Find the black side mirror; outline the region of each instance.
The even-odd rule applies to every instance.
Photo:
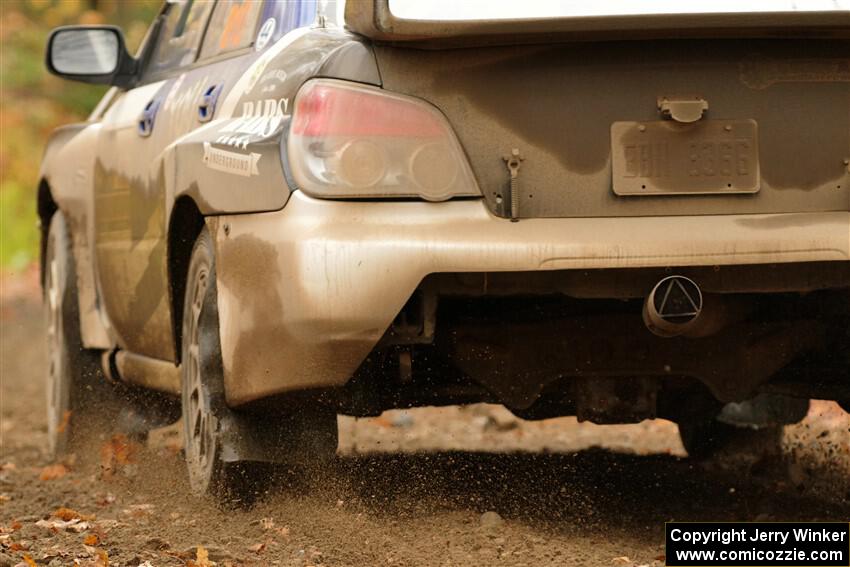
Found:
[[[135,80],[138,66],[136,60],[127,51],[123,35],[119,27],[111,26],[65,26],[53,30],[48,40],[46,59],[47,68],[51,73],[66,79],[95,84],[106,84],[124,87],[131,85]]]

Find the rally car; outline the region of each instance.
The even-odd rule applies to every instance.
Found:
[[[337,443],[337,413],[369,417],[391,408],[483,402],[502,404],[526,420],[570,415],[603,424],[662,417],[678,422],[688,452],[708,453],[742,425],[772,427],[801,419],[811,397],[850,403],[850,14],[846,10],[654,14],[578,14],[510,13],[444,19],[433,11],[447,2],[266,0],[166,1],[135,56],[128,53],[121,30],[110,25],[56,28],[47,42],[47,68],[65,79],[112,85],[87,121],[59,128],[48,141],[37,186],[50,354],[48,408],[51,451],[61,455],[114,391],[149,425],[181,419],[191,487],[198,493],[230,494],[256,463],[299,463],[333,456]]]

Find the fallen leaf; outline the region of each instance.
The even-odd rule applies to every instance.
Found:
[[[79,533],[88,530],[90,526],[88,522],[81,521],[78,517],[69,521],[55,520],[40,520],[34,524],[37,526],[55,531],[66,530]]]
[[[116,498],[112,493],[102,494],[98,495],[96,499],[96,503],[100,506],[106,506],[115,502]]]
[[[122,510],[122,514],[128,515],[135,518],[140,518],[148,516],[153,515],[154,511],[154,506],[150,504],[136,504]]]
[[[0,526],[0,534],[9,534],[20,529],[22,527],[21,523],[14,519],[12,523],[9,527]]]
[[[255,553],[261,553],[266,548],[266,544],[264,543],[258,543],[248,547],[248,550]]]
[[[620,556],[612,559],[611,563],[617,565],[625,565],[630,564],[633,562],[626,556]]]
[[[70,410],[66,410],[63,414],[61,422],[57,428],[57,432],[60,433],[65,431],[69,425],[72,412]]]
[[[55,480],[64,476],[68,473],[68,469],[63,463],[57,463],[59,464],[48,465],[41,470],[39,477],[40,480],[45,481]]]
[[[107,532],[112,529],[121,524],[118,520],[104,519],[96,521],[97,523],[94,527],[99,533],[103,532],[103,533]]]
[[[377,417],[369,419],[371,423],[387,428],[392,427],[392,423],[386,418],[382,416]]]
[[[26,563],[28,567],[37,567],[37,565],[35,562],[32,558],[32,557],[27,554],[24,554],[23,557],[24,562]]]
[[[95,546],[100,543],[100,539],[97,534],[91,533],[84,538],[84,544],[90,546]]]
[[[94,518],[90,516],[85,516],[72,509],[61,507],[53,512],[52,516],[64,521],[69,521],[75,519],[86,520],[90,520]]]
[[[138,450],[138,446],[134,443],[130,442],[126,435],[119,434],[113,436],[108,442],[101,446],[100,453],[102,474],[107,477],[111,476],[116,473],[119,469],[135,462]]]
[[[12,542],[8,547],[9,550],[14,551],[20,551],[27,550],[28,546],[18,542]]]
[[[198,546],[196,550],[196,556],[195,563],[196,567],[210,567],[213,565],[210,561],[208,557],[208,552],[203,546]]]

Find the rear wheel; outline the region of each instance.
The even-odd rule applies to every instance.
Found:
[[[204,229],[195,243],[189,268],[182,325],[182,353],[181,364],[182,382],[181,403],[185,454],[191,490],[197,495],[210,494],[239,499],[251,487],[239,481],[245,471],[237,470],[237,464],[224,462],[221,457],[220,422],[227,410],[225,403],[217,331],[217,310],[215,296],[215,269],[212,242],[208,231]]]
[[[117,409],[114,388],[102,374],[98,352],[83,348],[81,339],[76,275],[70,235],[63,213],[57,210],[51,219],[47,236],[44,261],[44,295],[48,349],[47,400],[48,450],[52,458],[59,458],[77,448],[82,442],[92,442],[98,433],[109,432],[109,426]]]
[[[320,455],[332,455],[336,448],[336,414],[324,408],[303,408],[281,415],[273,413],[251,414],[230,410],[225,399],[217,301],[215,260],[212,238],[205,227],[196,239],[188,272],[183,317],[182,340],[182,413],[185,453],[191,489],[197,495],[209,494],[224,501],[249,503],[265,491],[272,477],[267,462],[302,462],[306,458],[313,460]]]

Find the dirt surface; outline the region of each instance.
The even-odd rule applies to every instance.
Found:
[[[516,419],[500,407],[485,406],[389,412],[375,419],[340,418],[341,444],[337,461],[294,486],[279,487],[251,509],[225,510],[210,501],[190,497],[175,427],[156,432],[145,446],[93,437],[88,454],[58,464],[47,460],[44,397],[45,352],[41,311],[33,277],[5,281],[0,304],[2,348],[0,358],[0,565],[74,565],[317,565],[340,566],[405,565],[664,565],[663,522],[671,520],[850,520],[850,418],[832,403],[814,402],[808,419],[786,430],[783,460],[734,459],[700,465],[685,458],[673,424],[659,420],[632,426],[597,426],[563,418],[530,424]]]

